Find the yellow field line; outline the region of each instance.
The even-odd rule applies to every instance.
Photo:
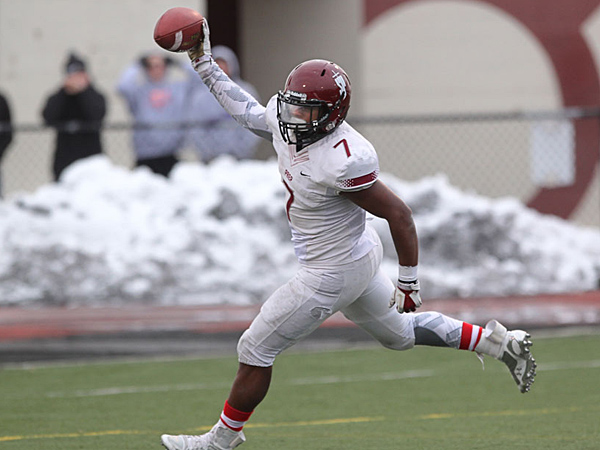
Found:
[[[438,413],[416,416],[416,420],[434,420],[473,417],[516,416],[520,416],[527,415],[531,416],[551,414],[563,414],[567,412],[577,412],[591,409],[590,408],[572,407],[562,407],[560,408],[548,408],[525,410],[510,410],[464,413]],[[115,435],[126,435],[159,434],[159,432],[153,431],[131,430],[105,430],[107,431],[80,432],[49,434],[5,436],[0,436],[0,442],[15,441],[33,439],[46,439],[69,438],[91,437]],[[333,425],[382,421],[387,419],[382,416],[375,417],[365,417],[341,418],[307,421],[268,423],[248,423],[245,428],[262,428],[295,427]],[[208,431],[211,427],[204,426],[193,429],[194,432],[203,432]]]
[[[48,434],[28,435],[0,436],[0,442],[15,441],[31,439],[48,439],[67,438],[90,437],[98,436],[121,435],[160,434],[155,431],[127,430],[107,430],[105,431],[83,432]],[[246,428],[292,427],[313,426],[342,424],[371,422],[376,421],[383,421],[385,417],[356,417],[354,418],[343,418],[323,420],[307,421],[272,423],[256,423],[246,425]],[[210,430],[211,427],[198,427],[192,431],[202,432]]]
[[[511,410],[465,413],[437,413],[418,416],[417,418],[422,420],[443,419],[463,418],[468,417],[520,416],[531,415],[531,416],[553,414],[562,414],[566,412],[576,412],[584,410],[584,408],[574,407],[564,407],[560,408],[547,408],[527,410]]]
[[[24,435],[6,436],[0,436],[0,442],[15,441],[30,439],[47,439],[66,438],[89,437],[97,436],[118,435],[145,434],[149,433],[136,430],[105,430],[107,431],[85,432],[62,433],[52,434]]]
[[[293,422],[283,422],[274,424],[268,423],[257,423],[255,424],[251,423],[246,425],[245,428],[257,428],[280,427],[288,427],[311,426],[330,425],[354,423],[362,423],[386,420],[384,417],[358,417],[356,418],[330,419],[326,420],[305,421]]]

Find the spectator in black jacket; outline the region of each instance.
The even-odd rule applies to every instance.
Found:
[[[60,89],[49,97],[43,110],[43,117],[46,125],[56,128],[57,133],[53,167],[54,179],[58,180],[63,170],[77,160],[103,152],[100,137],[100,128],[106,112],[106,101],[104,96],[96,90],[91,82],[84,62],[76,54],[70,53],[65,68],[65,76],[63,84]]]
[[[0,93],[0,160],[1,162],[4,153],[7,148],[11,142],[13,136],[12,129],[10,108],[8,102],[4,96]],[[0,198],[2,197],[1,174],[0,175]]]

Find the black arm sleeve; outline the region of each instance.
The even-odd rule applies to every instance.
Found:
[[[51,126],[55,126],[62,122],[64,119],[67,96],[65,92],[62,89],[57,92],[49,97],[46,103],[42,112],[42,116],[45,124]]]
[[[51,126],[58,127],[62,126],[65,122],[75,120],[81,122],[93,122],[98,123],[102,121],[106,113],[106,102],[105,97],[90,85],[86,90],[74,95],[69,95],[62,89],[49,97],[42,112],[42,116],[46,125]]]
[[[83,115],[82,120],[97,121],[102,121],[106,113],[106,101],[104,96],[92,87],[91,86],[75,96],[79,102]]]
[[[12,125],[11,118],[10,108],[8,103],[4,96],[0,95],[0,160],[4,152],[11,142],[13,137]]]

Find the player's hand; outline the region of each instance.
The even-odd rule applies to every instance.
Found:
[[[423,304],[419,293],[420,287],[419,281],[415,280],[411,282],[405,282],[398,280],[394,292],[390,301],[389,307],[391,308],[395,305],[398,312],[400,313],[409,312],[413,312]]]
[[[212,54],[210,39],[210,32],[208,22],[206,18],[204,18],[202,26],[203,28],[203,39],[194,47],[186,51],[193,65],[204,55],[211,56]]]

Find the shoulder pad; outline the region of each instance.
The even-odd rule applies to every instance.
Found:
[[[349,126],[345,127],[340,126],[340,132],[334,132],[321,143],[325,147],[320,151],[321,159],[318,165],[321,169],[322,183],[330,186],[340,191],[352,191],[364,189],[372,185],[376,180],[379,174],[379,164],[377,155],[372,145],[361,135]]]

